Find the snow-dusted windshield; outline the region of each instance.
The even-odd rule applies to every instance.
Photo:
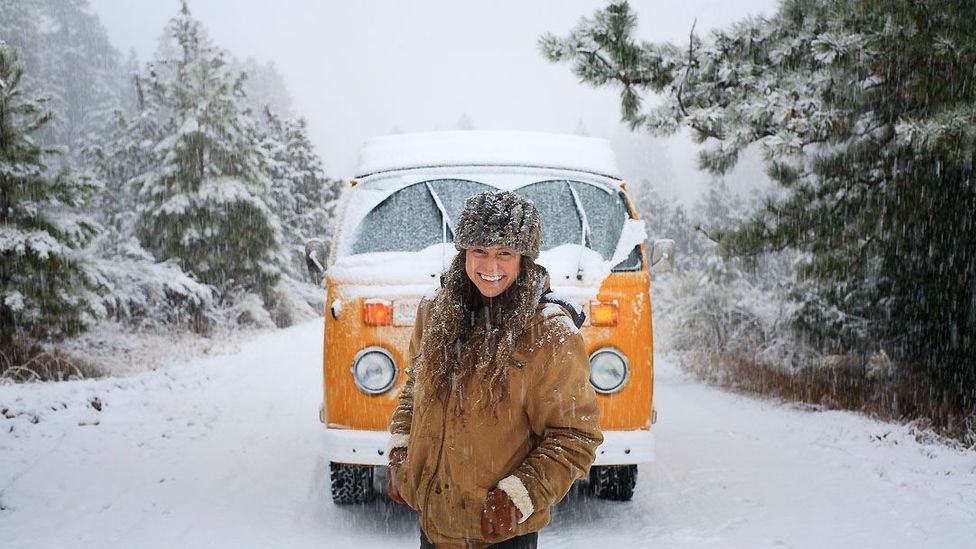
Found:
[[[440,243],[444,237],[443,217],[434,194],[448,215],[448,227],[454,225],[467,197],[495,187],[468,180],[440,179],[409,185],[395,192],[370,211],[359,226],[352,247],[352,254],[394,251],[419,251],[429,246]],[[539,208],[543,218],[543,251],[565,244],[583,244],[599,253],[607,261],[613,257],[623,226],[629,215],[626,205],[621,195],[587,183],[564,180],[551,180],[529,184],[516,191],[533,201]],[[639,267],[639,254],[633,254],[617,268],[626,269]],[[449,229],[446,236],[448,242],[454,238]],[[586,239],[582,237],[586,226]]]
[[[613,257],[624,223],[630,216],[623,198],[616,192],[608,192],[600,187],[576,181],[552,180],[531,184],[520,188],[518,192],[533,201],[539,208],[543,218],[543,251],[565,244],[580,244],[584,242],[583,236],[584,220],[587,231],[586,246],[598,252],[607,261]],[[632,268],[635,260],[639,263],[639,255],[632,255],[617,268]],[[577,207],[577,197],[581,208]]]
[[[441,212],[431,192],[435,193],[448,214],[451,225],[457,218],[467,197],[493,188],[484,184],[465,180],[441,179],[410,185],[395,192],[369,212],[359,226],[351,249],[353,254],[395,251],[419,251],[427,247],[441,242],[443,237],[443,220]],[[448,231],[447,240],[452,241],[453,235]]]

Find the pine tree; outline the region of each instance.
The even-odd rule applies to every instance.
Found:
[[[53,120],[35,134],[34,138],[45,144],[66,147],[68,152],[57,161],[79,169],[81,164],[79,154],[86,144],[99,140],[99,130],[121,104],[119,95],[124,83],[119,54],[112,46],[96,15],[90,13],[87,0],[0,0],[0,27],[3,31],[3,39],[23,52],[23,63],[27,76],[22,84],[26,93],[50,95],[48,107],[54,114]]]
[[[137,238],[140,220],[132,183],[142,175],[153,170],[157,159],[154,149],[146,146],[162,139],[161,116],[154,105],[147,100],[142,81],[134,77],[132,109],[116,109],[110,122],[101,129],[102,138],[86,145],[84,152],[87,163],[105,185],[105,191],[94,198],[92,206],[105,230],[89,246],[92,257],[87,269],[90,278],[97,281],[102,294],[101,303],[107,317],[144,328],[148,326],[190,328],[199,333],[209,331],[215,319],[215,289],[189,276],[172,259],[160,262],[140,244]],[[135,59],[130,55],[129,65],[134,66]]]
[[[159,143],[163,137],[161,123],[164,116],[160,113],[157,105],[147,99],[144,82],[133,72],[133,107],[131,111],[123,108],[117,109],[100,129],[100,139],[91,141],[83,149],[83,156],[87,164],[106,187],[106,192],[96,196],[93,205],[103,224],[110,226],[127,237],[136,236],[137,228],[137,203],[132,184],[139,181],[140,176],[152,172],[158,160],[157,153],[150,144]]]
[[[267,133],[261,145],[267,157],[272,185],[270,206],[281,221],[288,258],[285,268],[291,277],[301,281],[308,277],[304,255],[304,246],[307,241],[314,238],[330,244],[333,216],[341,185],[341,181],[328,179],[323,170],[322,162],[308,136],[305,119],[284,120],[267,108],[265,113]]]
[[[250,113],[243,107],[242,76],[234,77],[228,70],[224,52],[211,45],[198,21],[193,19],[184,1],[180,12],[167,26],[166,33],[179,55],[155,60],[140,78],[146,105],[162,121],[152,151],[154,168],[132,179],[140,204],[138,209],[140,242],[159,260],[177,259],[184,270],[193,273],[200,281],[217,286],[225,296],[237,291],[256,292],[267,300],[278,277],[280,257],[280,225],[265,203],[270,186],[257,145],[256,128]]]
[[[590,136],[590,132],[588,128],[582,119],[579,119],[574,130],[574,134],[587,137]]]
[[[229,66],[232,73],[246,75],[243,85],[247,107],[254,113],[264,113],[266,109],[270,109],[279,116],[290,118],[294,116],[291,97],[289,93],[283,77],[273,62],[259,63],[251,57],[242,62],[236,59],[231,59]],[[263,117],[258,117],[258,122],[262,124],[266,121]]]
[[[17,48],[19,52],[18,59],[19,64],[30,70],[25,70],[22,77],[21,86],[34,95],[39,95],[37,86],[33,85],[38,77],[44,56],[38,45],[42,43],[41,31],[38,27],[38,23],[41,6],[37,0],[0,0],[0,41],[4,41],[9,47]]]
[[[744,148],[758,143],[770,175],[784,191],[771,196],[746,225],[712,235],[728,250],[746,256],[790,247],[805,252],[798,283],[809,289],[796,316],[797,326],[822,347],[833,352],[868,351],[879,344],[900,363],[918,365],[931,382],[932,397],[967,409],[976,403],[976,253],[976,185],[973,178],[976,137],[976,4],[968,0],[932,1],[902,0],[785,0],[776,16],[746,20],[702,39],[692,32],[686,45],[645,43],[635,39],[636,17],[626,2],[612,2],[563,38],[547,35],[539,41],[544,53],[552,62],[569,61],[580,79],[594,86],[614,85],[620,90],[622,114],[631,125],[663,136],[686,126],[704,147],[699,158],[704,169],[721,174],[733,166]],[[664,94],[658,106],[643,108],[646,94]]]
[[[76,333],[84,328],[88,315],[88,297],[84,294],[89,284],[76,258],[79,248],[98,232],[98,226],[89,218],[76,210],[93,193],[99,189],[98,183],[89,178],[75,175],[65,170],[51,177],[43,159],[54,152],[35,143],[31,136],[51,120],[51,115],[39,102],[25,98],[22,89],[23,72],[15,49],[0,41],[0,350],[6,359],[0,368],[11,366],[10,352],[16,347],[23,349],[42,339],[54,339]]]
[[[470,116],[466,113],[462,113],[458,120],[454,123],[453,128],[455,130],[474,130],[475,128],[474,123]]]

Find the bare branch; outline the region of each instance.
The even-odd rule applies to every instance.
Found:
[[[679,84],[676,96],[679,108],[683,116],[687,117],[688,113],[684,105],[682,98],[683,87],[688,76],[693,60],[693,46],[694,30],[697,23],[697,17],[693,23],[689,35],[688,63],[680,84]]]
[[[721,243],[716,239],[711,236],[704,227],[700,225],[696,225],[695,230],[702,233],[707,239],[717,244]]]

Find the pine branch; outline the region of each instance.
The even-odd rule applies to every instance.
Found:
[[[682,97],[683,89],[690,71],[693,63],[694,28],[697,24],[697,17],[693,22],[689,35],[688,62],[682,80],[677,89],[676,96],[679,108],[683,116],[687,118],[689,116],[687,110],[684,105]]]
[[[587,56],[593,60],[598,61],[606,71],[606,75],[609,79],[618,81],[627,87],[636,86],[642,87],[650,83],[645,79],[628,75],[626,71],[617,68],[609,61],[597,51],[591,48],[579,47],[576,52]]]

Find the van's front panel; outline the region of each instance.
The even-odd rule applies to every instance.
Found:
[[[616,326],[592,326],[592,317],[582,331],[590,355],[604,348],[614,349],[624,354],[629,369],[626,382],[619,390],[610,394],[598,394],[601,410],[601,427],[605,430],[629,430],[649,428],[653,405],[653,346],[648,274],[642,270],[637,272],[613,273],[607,277],[597,298],[600,302],[617,304],[619,317]]]
[[[328,427],[348,429],[386,430],[397,401],[398,388],[405,380],[405,369],[408,363],[407,353],[413,325],[368,326],[364,320],[363,313],[365,298],[359,298],[346,302],[336,295],[330,287],[328,304],[342,301],[337,320],[327,309],[325,324],[325,340],[323,374],[324,384],[324,420]],[[397,370],[393,387],[379,394],[369,394],[357,385],[352,371],[356,357],[365,350],[377,348],[387,351],[395,363]]]
[[[325,323],[324,374],[325,420],[330,427],[364,429],[386,429],[396,402],[399,388],[406,379],[405,370],[409,364],[408,349],[413,325],[368,326],[363,317],[364,303],[368,298],[359,298],[346,302],[330,291],[328,303],[342,301],[338,320],[328,310]],[[627,381],[618,392],[599,395],[602,427],[607,430],[648,429],[653,407],[653,343],[648,273],[642,271],[623,273],[614,273],[607,277],[597,297],[600,302],[616,303],[619,316],[615,326],[594,326],[591,319],[582,330],[590,355],[604,348],[616,349],[626,357],[628,368]],[[368,394],[356,385],[352,370],[356,355],[371,347],[389,351],[397,367],[395,386],[380,394]],[[403,300],[415,304],[418,298]],[[388,300],[393,304],[400,300]]]

